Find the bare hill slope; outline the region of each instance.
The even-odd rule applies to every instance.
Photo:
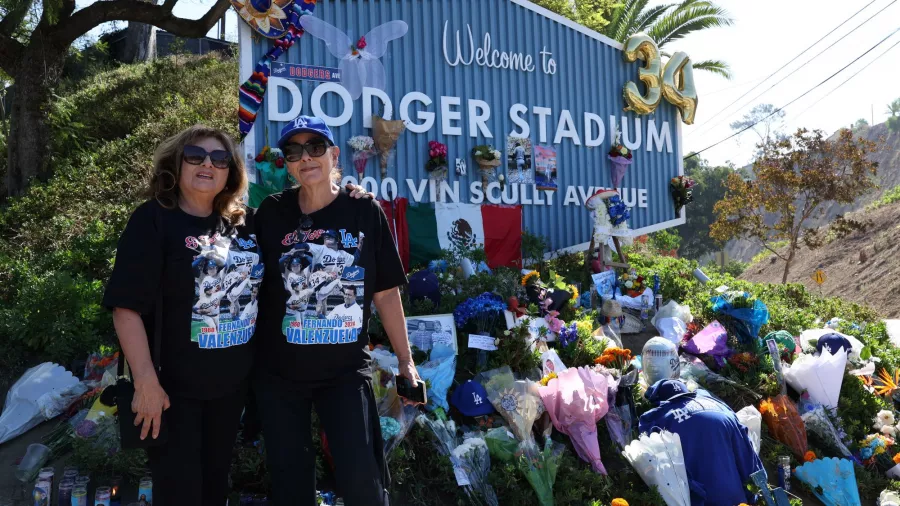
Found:
[[[877,310],[885,317],[900,318],[900,202],[872,210],[860,210],[852,214],[856,217],[863,217],[872,221],[873,226],[865,232],[856,232],[844,239],[836,240],[813,252],[804,247],[799,251],[789,274],[788,281],[794,283],[798,282],[815,291],[819,289],[811,277],[820,264],[827,277],[820,290],[824,295],[839,297],[849,301],[864,303]],[[780,283],[785,263],[771,254],[765,259],[749,267],[741,278],[756,282]]]

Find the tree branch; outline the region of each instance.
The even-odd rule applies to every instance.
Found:
[[[25,48],[22,44],[11,37],[6,35],[0,35],[0,68],[9,75],[15,77],[15,69],[18,59]]]
[[[7,36],[11,36],[21,24],[28,12],[31,5],[31,0],[19,0],[7,13],[0,22],[0,35]]]
[[[171,13],[175,5],[178,1],[179,0],[165,0],[165,1],[162,7],[167,12]]]
[[[131,0],[100,0],[73,14],[55,34],[55,38],[61,43],[68,45],[101,23],[113,21],[124,21],[148,24],[165,30],[177,36],[186,38],[203,37],[225,13],[231,4],[228,0],[218,0],[203,17],[197,20],[184,19],[172,15],[171,9],[175,2],[169,0],[163,6]]]
[[[779,258],[785,261],[787,261],[787,259],[774,249],[767,244],[766,242],[762,241],[761,240],[761,245],[766,249],[773,253],[774,254]]]

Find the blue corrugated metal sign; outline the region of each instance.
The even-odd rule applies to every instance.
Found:
[[[623,88],[629,80],[638,83],[644,61],[626,62],[621,44],[523,0],[319,0],[314,15],[335,28],[329,35],[306,33],[279,61],[294,65],[340,67],[342,83],[294,80],[273,74],[255,126],[245,141],[246,152],[253,155],[266,144],[274,145],[280,128],[300,113],[321,116],[331,125],[342,151],[341,159],[347,178],[357,178],[347,140],[356,135],[372,135],[372,115],[404,120],[408,126],[397,142],[395,159],[382,179],[377,155],[368,162],[363,183],[380,196],[403,196],[414,202],[428,202],[443,195],[444,201],[523,204],[524,229],[546,236],[554,249],[584,246],[591,238],[592,223],[584,202],[596,189],[612,186],[608,153],[620,131],[621,143],[633,153],[633,160],[619,188],[624,201],[632,208],[631,228],[641,234],[685,223],[683,211],[677,216],[669,188],[670,179],[683,173],[680,117],[677,108],[664,100],[647,116],[624,111]],[[491,144],[503,154],[498,172],[506,176],[508,182],[484,184],[470,152],[475,145]],[[241,80],[248,78],[256,61],[271,47],[272,40],[253,36],[247,24],[241,23]],[[445,182],[430,189],[429,173],[425,169],[431,139],[447,144],[449,165]],[[381,24],[403,20],[409,31],[386,43]],[[548,155],[556,170],[521,178],[520,168],[532,169]],[[370,56],[350,61],[342,58],[364,47]],[[465,160],[470,170],[459,176],[454,169],[456,159]],[[510,137],[522,138],[524,156]]]
[[[319,81],[341,83],[341,73],[339,68],[297,64],[284,62],[273,62],[271,66],[271,76],[286,79]]]

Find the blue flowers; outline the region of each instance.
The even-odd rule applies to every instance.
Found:
[[[558,338],[563,347],[567,347],[578,339],[576,324],[574,321],[573,323],[567,327],[563,327],[558,334]]]
[[[498,295],[486,292],[476,297],[470,298],[458,305],[454,312],[454,319],[457,327],[462,327],[469,323],[474,323],[479,332],[487,332],[491,330],[495,322],[506,308],[506,306]]]
[[[865,447],[860,450],[860,456],[865,460],[866,460],[872,457],[873,453],[873,449],[870,447]]]
[[[630,219],[630,209],[626,206],[618,195],[616,195],[607,199],[607,209],[611,219],[613,226],[617,226]]]

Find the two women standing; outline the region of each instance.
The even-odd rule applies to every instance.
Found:
[[[367,328],[371,304],[375,303],[400,363],[400,375],[418,381],[409,347],[398,287],[407,282],[384,213],[376,202],[340,188],[337,163],[340,152],[328,127],[319,118],[299,117],[284,128],[280,141],[289,172],[300,186],[266,198],[255,215],[240,202],[247,185],[241,158],[226,134],[196,126],[162,143],[155,158],[150,200],[135,211],[123,234],[103,305],[114,309],[115,327],[134,378],[136,423],[143,423],[144,435],[158,433],[161,412],[166,410],[167,443],[148,450],[157,503],[167,506],[224,504],[231,454],[248,386],[254,387],[266,440],[274,504],[281,506],[315,504],[315,469],[310,426],[311,408],[315,407],[335,458],[337,483],[348,506],[388,504],[379,421],[372,390]],[[153,316],[160,299],[163,313],[162,351],[158,374],[150,358],[148,336],[153,335]]]

